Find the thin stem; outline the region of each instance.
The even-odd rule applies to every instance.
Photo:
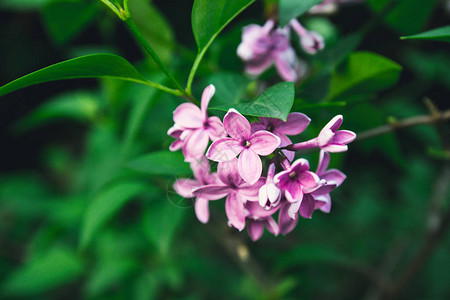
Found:
[[[192,87],[193,80],[195,76],[196,72],[203,57],[206,52],[207,48],[208,47],[204,47],[197,55],[194,62],[189,75],[186,87],[186,93],[187,91],[188,95],[192,95],[191,87]]]
[[[391,132],[400,129],[411,127],[416,125],[427,124],[431,124],[435,123],[439,121],[450,120],[450,109],[440,113],[436,115],[426,115],[408,118],[403,120],[394,122],[390,124],[383,125],[357,134],[356,142],[373,137]]]
[[[107,0],[99,0],[102,2],[106,5],[121,19],[123,18],[121,13],[117,7],[113,4]]]

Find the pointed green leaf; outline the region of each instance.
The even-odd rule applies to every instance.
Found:
[[[226,111],[230,108],[234,108],[242,114],[247,115],[260,117],[277,118],[286,121],[288,115],[294,102],[294,98],[295,94],[294,85],[292,82],[283,82],[275,85],[265,91],[253,101],[249,103],[242,103],[213,107],[210,109],[224,110]]]
[[[285,26],[290,20],[298,17],[306,12],[312,7],[318,4],[324,0],[280,0],[279,9],[279,14],[280,26]]]
[[[110,54],[93,54],[64,61],[39,70],[15,80],[1,87],[0,88],[0,96],[22,88],[37,84],[56,80],[82,78],[102,78],[106,77],[147,84],[146,79],[126,60],[122,57]]]
[[[40,256],[20,267],[8,277],[2,286],[2,294],[9,296],[33,296],[50,290],[54,288],[59,287],[72,281],[79,277],[83,271],[83,265],[74,252],[61,248],[57,248],[52,250],[43,256]]]
[[[423,39],[441,41],[446,42],[450,42],[450,25],[430,30],[419,34],[401,37],[401,39]]]
[[[134,197],[150,188],[148,185],[140,182],[130,182],[126,181],[111,186],[101,191],[88,205],[81,228],[81,235],[80,248],[86,248],[100,228],[122,207],[130,200]]]
[[[153,152],[140,157],[128,163],[127,166],[131,169],[141,172],[153,175],[177,175],[190,174],[191,170],[189,164],[184,161],[184,156],[180,151],[176,152],[172,152],[167,150],[168,151],[163,151]]]
[[[242,11],[256,0],[217,0],[213,1],[209,0],[195,0],[192,11],[192,27],[199,51],[207,48],[226,25]]]
[[[95,2],[87,3],[84,1],[60,0],[58,1],[52,1],[42,9],[42,13],[44,24],[50,35],[56,43],[61,44],[68,42],[78,34],[92,21],[99,6]]]
[[[330,92],[327,99],[329,101],[338,97],[342,98],[348,96],[375,92],[386,88],[393,85],[398,81],[402,67],[396,63],[384,57],[374,53],[366,52],[355,52],[350,55],[347,62],[333,73],[330,86]]]

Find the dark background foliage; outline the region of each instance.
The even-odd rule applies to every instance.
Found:
[[[182,102],[178,98],[144,86],[107,79],[75,79],[31,86],[1,97],[0,102],[0,277],[1,298],[72,299],[377,299],[391,297],[397,299],[448,299],[450,295],[449,218],[450,138],[448,121],[410,127],[354,142],[347,153],[332,155],[333,165],[347,174],[347,180],[333,195],[333,208],[330,214],[315,213],[311,220],[301,220],[292,234],[276,237],[266,234],[256,243],[251,242],[246,233],[227,228],[222,201],[211,203],[211,221],[206,226],[196,220],[191,200],[180,199],[170,187],[177,177],[189,176],[172,156],[148,161],[147,174],[130,169],[129,162],[150,152],[166,150],[172,139],[165,134],[172,123],[172,111]],[[400,36],[413,34],[448,24],[450,17],[447,1],[375,1],[343,6],[332,16],[302,16],[300,20],[326,37],[327,49],[315,57],[303,54],[293,38],[298,54],[310,64],[310,76],[296,87],[294,109],[312,117],[311,127],[302,138],[313,137],[333,115],[344,114],[344,127],[357,133],[411,117],[430,114],[430,106],[442,111],[449,110],[450,64],[448,43],[425,40],[399,40]],[[126,28],[100,1],[78,0],[4,0],[0,5],[0,81],[2,85],[30,72],[67,59],[91,53],[112,53],[123,56],[149,78],[162,83],[165,79],[156,65],[147,59]],[[194,82],[193,93],[198,97],[206,84],[215,83],[217,104],[229,95],[245,101],[279,80],[274,70],[269,70],[257,81],[243,77],[243,63],[235,55],[243,24],[264,22],[267,17],[276,16],[277,0],[255,2],[227,26],[210,48]],[[150,43],[181,82],[185,81],[197,51],[191,27],[192,1],[135,1],[137,23]],[[132,125],[140,111],[145,112],[141,127],[130,135]],[[355,73],[347,72],[352,57],[363,67]],[[316,154],[306,154],[313,167],[317,159]],[[157,164],[169,160],[166,172]],[[67,106],[48,105],[63,102]],[[380,69],[374,76],[368,73]]]

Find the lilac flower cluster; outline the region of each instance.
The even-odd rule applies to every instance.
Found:
[[[264,26],[253,24],[244,27],[242,35],[242,41],[237,49],[237,54],[242,60],[246,62],[246,72],[251,75],[256,76],[262,73],[274,64],[279,74],[284,80],[294,82],[301,78],[306,72],[305,63],[298,59],[289,41],[290,31],[290,26],[297,33],[300,39],[300,43],[305,52],[313,55],[324,48],[324,40],[322,36],[316,32],[307,30],[295,19],[290,21],[289,26],[274,29],[275,24],[273,20],[268,20]]]
[[[223,119],[223,124],[218,117],[207,117],[207,106],[215,91],[214,85],[209,85],[203,92],[200,108],[190,103],[181,104],[174,112],[174,125],[167,133],[176,139],[169,148],[173,151],[182,149],[186,161],[190,163],[195,178],[179,179],[174,183],[175,192],[186,198],[195,198],[195,212],[200,222],[207,223],[209,219],[208,202],[225,198],[225,209],[230,225],[242,231],[246,226],[251,239],[255,241],[261,237],[265,226],[273,235],[286,234],[293,230],[297,223],[299,215],[304,218],[310,218],[316,209],[329,213],[331,206],[330,192],[343,183],[346,176],[337,169],[328,169],[330,158],[329,152],[342,152],[347,150],[347,144],[353,141],[357,135],[347,130],[338,130],[342,122],[342,115],[335,116],[321,131],[317,137],[301,143],[293,144],[288,136],[298,135],[306,129],[311,119],[301,113],[290,113],[286,122],[278,119],[260,118],[259,122],[250,123],[244,116],[234,109],[230,109]],[[295,151],[317,147],[320,151],[319,163],[315,172],[310,171],[309,162],[302,157],[294,161]],[[218,163],[216,172],[211,171],[209,159]],[[268,167],[264,172],[261,156]],[[275,214],[278,214],[278,222],[275,221]],[[206,152],[210,139],[212,143]]]

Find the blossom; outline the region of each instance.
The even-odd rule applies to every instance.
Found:
[[[298,218],[291,218],[288,213],[289,208],[292,204],[284,200],[280,206],[280,208],[278,218],[278,225],[279,233],[285,235],[289,233],[294,229],[298,222]]]
[[[214,116],[208,118],[207,109],[209,103],[215,92],[215,88],[213,85],[209,85],[204,89],[201,100],[201,108],[191,103],[184,103],[177,107],[173,114],[173,118],[175,125],[169,129],[168,134],[176,138],[169,149],[172,151],[182,149],[186,161],[190,162],[203,155],[208,145],[209,139],[213,141],[224,136],[224,131],[222,123],[218,117]]]
[[[291,141],[286,135],[297,135],[303,132],[310,123],[311,119],[304,114],[300,113],[290,113],[287,118],[286,122],[279,119],[273,118],[265,118],[261,117],[259,122],[254,122],[251,124],[252,128],[252,133],[261,130],[266,130],[273,133],[280,138],[281,142],[279,147],[284,147],[293,143]],[[296,153],[287,150],[283,150],[283,152],[290,161],[292,161]]]
[[[214,183],[218,181],[217,174],[210,174],[210,166],[208,161],[203,156],[200,160],[190,163],[195,179],[180,179],[175,182],[173,187],[176,192],[180,195],[185,198],[191,198],[195,197],[193,190],[201,186]],[[208,199],[203,198],[200,196],[196,198],[194,207],[196,215],[200,222],[207,223],[209,219],[209,214]]]
[[[304,194],[313,190],[318,187],[320,179],[317,175],[309,170],[309,162],[305,159],[302,158],[295,161],[292,165],[287,167],[287,169],[275,175],[274,179],[274,183],[277,184],[280,189],[284,191],[285,196],[288,201],[292,203],[297,203],[301,204]]]
[[[289,23],[292,28],[296,31],[299,36],[301,45],[306,52],[310,54],[315,54],[319,51],[323,49],[325,45],[323,36],[318,33],[314,31],[308,31],[299,23],[297,19],[292,19]]]
[[[353,2],[361,2],[365,0],[324,0],[323,2],[312,7],[308,12],[308,13],[313,14],[331,14],[336,12],[339,4]]]
[[[242,35],[242,41],[237,49],[237,55],[246,62],[246,71],[250,74],[255,76],[262,73],[274,64],[280,76],[287,81],[296,81],[299,77],[301,70],[301,63],[297,58],[294,51],[289,42],[289,28],[278,28],[273,30],[274,20],[268,20],[264,26],[253,24],[244,27]]]
[[[247,230],[251,239],[254,241],[258,240],[262,236],[265,226],[269,232],[276,236],[277,236],[279,231],[278,226],[272,216],[280,207],[273,207],[270,209],[265,209],[263,208],[255,202],[247,202],[245,206],[247,213],[246,220],[247,218]]]
[[[337,187],[341,185],[347,176],[340,171],[336,169],[331,169],[327,170],[330,160],[330,153],[321,150],[320,154],[319,161],[316,173],[322,180],[326,180],[326,185],[322,187],[311,193],[314,198],[315,202],[315,209],[319,209],[324,212],[329,213],[331,208],[331,199],[329,193]]]
[[[229,223],[240,231],[244,230],[246,214],[244,204],[248,201],[258,201],[258,193],[259,189],[263,183],[263,179],[254,184],[251,184],[244,182],[239,174],[238,167],[238,160],[234,158],[228,161],[219,162],[218,167],[218,176],[221,182],[205,185],[193,190],[193,194],[198,197],[210,200],[217,200],[226,197],[225,208]]]
[[[318,147],[325,151],[334,153],[347,151],[348,147],[347,144],[351,142],[356,138],[356,134],[354,132],[347,130],[338,130],[342,123],[343,119],[342,115],[337,115],[329,122],[325,126],[321,131],[317,137],[308,141],[303,142],[291,145],[287,147],[287,149],[296,151],[311,148]]]
[[[250,124],[247,119],[234,109],[230,109],[225,116],[223,122],[225,130],[231,138],[221,138],[213,142],[207,152],[206,157],[214,161],[221,162],[227,161],[234,158],[239,154],[238,167],[239,173],[243,180],[251,184],[256,183],[260,177],[262,172],[262,163],[259,155],[266,156],[272,153],[280,145],[280,138],[270,132],[263,130],[252,133]]]
[[[279,203],[281,199],[281,192],[279,188],[274,184],[273,179],[275,172],[275,163],[271,163],[269,166],[265,184],[259,189],[259,203],[261,207],[267,208],[276,207]]]

